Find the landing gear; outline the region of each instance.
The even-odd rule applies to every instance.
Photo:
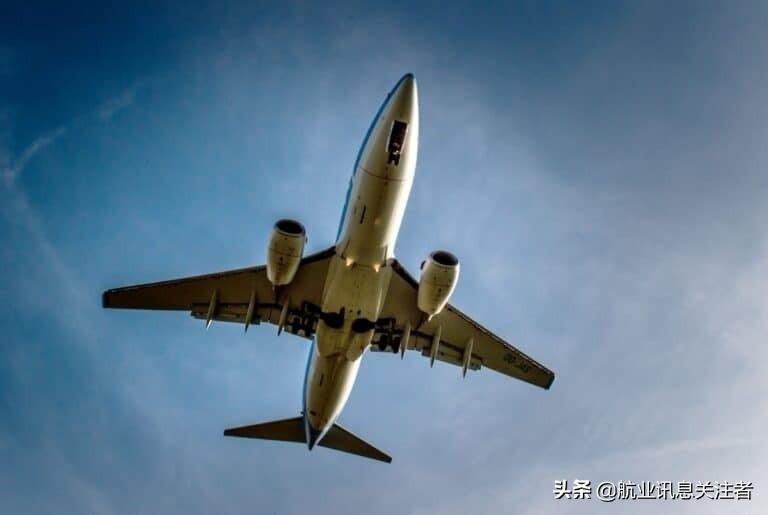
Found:
[[[335,329],[339,329],[343,326],[344,322],[345,314],[345,309],[341,307],[341,310],[337,313],[320,313],[319,316],[326,324],[330,328]]]
[[[375,329],[374,336],[372,341],[371,350],[376,351],[397,353],[399,350],[401,336],[395,325],[395,319],[387,318],[389,319],[379,319],[375,324]]]

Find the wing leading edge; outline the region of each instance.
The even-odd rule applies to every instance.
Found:
[[[336,250],[332,247],[303,259],[294,280],[288,285],[275,292],[266,276],[266,266],[260,266],[108,290],[103,293],[102,301],[104,308],[189,311],[193,317],[211,322],[215,320],[248,324],[271,323],[290,333],[309,338],[314,335],[319,317],[324,284],[330,260]],[[553,372],[476,322],[451,304],[426,323],[416,304],[417,282],[396,259],[389,263],[393,270],[385,304],[378,322],[374,350],[392,346],[392,350],[405,349],[420,351],[426,357],[462,367],[466,370],[478,370],[483,366],[548,390],[556,377]],[[405,325],[412,327],[407,341],[402,342]],[[437,344],[435,334],[440,332]]]
[[[463,367],[465,374],[467,369],[476,370],[485,367],[545,389],[550,389],[556,375],[550,370],[490,331],[450,304],[440,313],[428,321],[423,321],[423,316],[416,304],[418,283],[395,259],[390,263],[394,271],[381,318],[392,318],[399,329],[393,342],[400,338],[397,350],[417,350],[433,362],[437,360]],[[406,342],[402,341],[405,325],[412,327]]]
[[[216,320],[249,324],[268,322],[279,326],[287,332],[310,338],[315,330],[327,271],[334,247],[303,258],[294,279],[290,284],[275,291],[267,278],[265,265],[159,282],[143,284],[107,290],[103,293],[102,302],[104,308],[189,311],[193,317],[209,321]]]

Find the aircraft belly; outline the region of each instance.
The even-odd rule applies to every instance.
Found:
[[[336,255],[331,261],[323,295],[322,309],[324,313],[344,313],[343,322],[339,327],[332,327],[322,319],[318,324],[315,340],[316,349],[310,365],[306,396],[306,403],[309,420],[315,428],[320,429],[332,424],[347,401],[365,351],[370,344],[374,332],[372,326],[376,321],[383,306],[391,275],[391,268],[383,267],[377,271],[372,267],[357,265],[347,266],[345,260]]]
[[[402,220],[412,183],[411,179],[392,179],[359,167],[350,199],[350,206],[342,236],[337,244],[337,250],[344,258],[366,266],[380,265],[393,255],[394,245]]]
[[[343,309],[345,313],[344,327],[348,327],[356,318],[365,318],[372,321],[377,319],[384,302],[392,270],[388,267],[371,267],[353,263],[348,266],[346,260],[339,256],[335,256],[331,261],[323,295],[322,310],[327,313],[336,313]]]
[[[321,309],[323,315],[318,322],[315,337],[315,351],[312,356],[306,384],[305,399],[308,420],[315,430],[327,430],[338,416],[347,401],[365,351],[370,345],[378,318],[383,307],[393,270],[385,264],[394,254],[394,246],[401,225],[414,176],[418,144],[418,103],[415,83],[410,75],[401,80],[385,102],[377,115],[360,151],[346,201],[334,258],[330,262],[322,296]]]
[[[327,358],[315,353],[310,368],[310,381],[307,386],[306,398],[305,403],[309,421],[315,429],[324,430],[334,423],[347,401],[359,369],[361,360],[350,361],[345,358],[343,354],[337,354]]]

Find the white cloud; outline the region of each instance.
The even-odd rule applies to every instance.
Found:
[[[118,95],[109,99],[101,105],[97,111],[97,114],[101,121],[109,121],[114,115],[128,107],[134,103],[136,93],[140,86],[141,85],[137,84],[128,88]]]
[[[390,55],[406,55],[421,79],[423,152],[405,229],[404,252],[442,241],[460,246],[476,290],[467,280],[461,287],[474,315],[518,341],[535,356],[562,373],[550,392],[540,392],[485,372],[467,379],[458,391],[455,371],[440,368],[408,375],[409,367],[425,364],[413,355],[403,363],[390,361],[376,384],[372,373],[388,358],[370,355],[344,420],[406,411],[410,417],[383,416],[377,429],[351,424],[397,457],[392,467],[375,469],[376,481],[341,481],[337,478],[371,465],[322,452],[307,456],[286,445],[261,462],[284,468],[286,485],[295,485],[296,473],[310,479],[304,496],[292,496],[297,508],[320,509],[311,489],[338,494],[348,511],[409,511],[413,513],[518,513],[591,512],[601,503],[559,504],[551,499],[552,480],[563,477],[620,480],[754,480],[759,488],[766,446],[752,436],[766,432],[764,376],[768,283],[766,252],[746,268],[714,233],[702,239],[697,227],[708,227],[707,209],[732,201],[704,195],[686,182],[654,185],[649,203],[631,184],[612,184],[603,177],[582,180],[579,159],[620,171],[634,160],[623,143],[598,160],[577,155],[557,161],[558,138],[546,139],[544,152],[525,144],[525,125],[508,115],[516,109],[493,105],[482,90],[461,96],[473,83],[456,83],[450,95],[450,76],[428,55],[414,58],[406,39],[388,34],[387,40],[403,46]],[[199,399],[177,378],[167,378],[173,362],[201,360],[190,346],[196,340],[190,325],[172,325],[189,350],[159,366],[139,355],[126,356],[117,384],[126,383],[120,397],[136,409],[154,439],[172,445],[167,462],[177,462],[185,480],[212,488],[229,469],[250,480],[248,487],[228,483],[212,496],[218,512],[233,511],[251,494],[264,492],[264,472],[246,461],[228,462],[204,425],[222,416],[210,409],[217,394],[248,391],[237,398],[240,408],[264,396],[257,389],[273,377],[232,361],[244,353],[227,345],[215,349],[228,359],[218,367],[203,362],[184,374],[197,380],[213,373],[212,386],[227,385]],[[333,75],[325,52],[319,57],[299,40],[293,48],[303,58],[300,75],[317,93],[317,109],[301,113],[305,132],[290,141],[301,173],[249,182],[257,188],[286,186],[285,200],[296,190],[332,211],[340,207],[317,200],[319,189],[343,193],[349,171],[335,172],[338,162],[324,163],[329,149],[351,155],[341,145],[355,146],[363,136],[345,125],[366,123],[388,84],[377,90],[376,77],[396,76],[403,65],[369,51],[364,42],[385,40],[375,29],[360,23],[335,46],[351,64],[362,54],[389,69],[355,79]],[[210,60],[201,59],[203,77],[229,86],[219,93],[229,107],[254,97],[253,86],[268,80],[290,83],[290,64],[266,78],[243,75],[242,57],[254,54],[254,45],[236,39],[231,45],[243,49],[212,75]],[[732,509],[732,505],[663,503],[610,506],[617,511]],[[135,91],[127,91],[102,105],[87,117],[105,121],[135,101]],[[694,226],[680,213],[664,217],[664,199],[677,206],[693,196],[700,200]],[[723,221],[741,234],[759,234],[744,219],[726,212]],[[701,170],[702,161],[693,151],[680,157],[678,173]],[[309,472],[322,463],[333,464],[338,487]],[[242,456],[263,455],[273,450],[267,444],[243,447]],[[132,334],[163,341],[154,326]],[[565,126],[574,121],[566,109],[553,111]],[[227,327],[208,335],[230,343]],[[42,266],[59,268],[55,253]],[[614,130],[623,128],[622,120],[604,121]],[[489,249],[493,273],[483,273]],[[666,149],[641,144],[649,154]],[[337,84],[353,84],[335,97]],[[51,251],[44,239],[39,246],[45,256]],[[301,377],[269,364],[298,382]],[[263,41],[284,41],[286,37],[265,37]],[[87,327],[91,322],[75,321],[73,327]],[[570,170],[566,178],[551,170]],[[354,77],[356,67],[342,68]],[[403,390],[399,382],[414,380]]]
[[[37,137],[30,145],[26,147],[19,157],[11,161],[9,165],[4,169],[3,174],[6,186],[12,186],[15,182],[17,178],[23,171],[29,162],[33,159],[36,154],[56,141],[67,132],[68,126],[61,126],[49,132]]]
[[[86,115],[38,136],[33,142],[26,147],[18,157],[13,158],[6,144],[0,147],[0,165],[3,171],[3,178],[7,187],[14,185],[17,179],[23,172],[29,163],[37,154],[57,141],[71,130],[77,127],[81,120],[87,120],[90,116]],[[144,81],[136,83],[119,94],[106,100],[91,114],[103,123],[109,122],[116,114],[134,104],[137,91],[144,85]]]

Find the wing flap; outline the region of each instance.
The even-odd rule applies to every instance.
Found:
[[[553,372],[472,319],[457,308],[450,304],[440,313],[427,322],[417,306],[416,301],[418,283],[396,260],[392,260],[391,265],[394,272],[381,317],[393,318],[399,328],[399,334],[391,335],[391,339],[406,348],[420,351],[423,356],[431,357],[432,337],[441,326],[441,339],[435,359],[458,366],[463,366],[466,349],[471,339],[472,345],[468,368],[474,370],[485,367],[534,385],[547,389],[551,386],[555,376]],[[399,341],[406,323],[410,323],[413,328],[408,342]]]
[[[435,329],[439,323],[443,327],[442,331],[446,338],[451,338],[456,345],[461,345],[462,350],[471,337],[473,341],[472,359],[477,359],[483,366],[504,374],[543,388],[548,390],[554,380],[554,373],[515,347],[505,341],[470,318],[450,304],[443,312],[432,319],[431,324]]]
[[[259,286],[265,291],[264,285],[258,285],[260,273],[265,267],[253,267],[218,273],[118,288],[105,291],[102,297],[102,305],[106,308],[164,310],[189,310],[195,304],[208,304],[214,291],[218,290],[221,299],[238,299],[247,303],[252,289]]]
[[[252,298],[254,302],[253,323],[268,322],[278,325],[284,302],[289,302],[285,326],[285,331],[311,338],[316,325],[315,313],[322,301],[322,294],[330,259],[336,250],[332,247],[303,259],[293,281],[279,290],[279,299],[267,277],[265,266],[252,267],[217,273],[111,289],[103,292],[102,303],[105,308],[189,311],[193,317],[221,321],[244,323]]]
[[[291,300],[284,325],[283,331],[289,333],[306,338],[312,338],[316,330],[318,321],[315,313],[308,303],[296,306]],[[216,310],[212,320],[217,321],[244,324],[249,304],[239,304],[231,303],[224,305],[220,305]],[[266,303],[255,306],[251,322],[254,326],[264,322],[278,325],[282,308],[282,304],[274,303]],[[202,320],[207,320],[209,305],[197,304],[191,308],[191,317]]]

